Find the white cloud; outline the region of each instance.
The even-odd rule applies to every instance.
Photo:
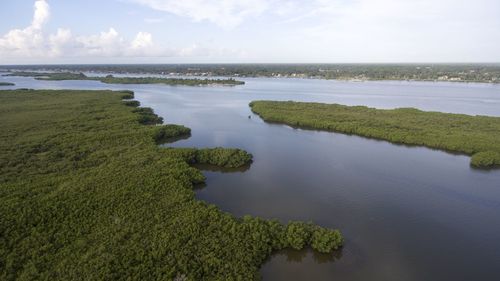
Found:
[[[46,0],[37,0],[34,5],[34,13],[31,25],[23,29],[13,29],[0,38],[0,58],[4,61],[11,60],[15,62],[17,59],[71,57],[126,57],[139,56],[143,57],[152,56],[171,56],[173,51],[155,45],[151,34],[146,32],[139,32],[133,40],[126,40],[113,28],[95,35],[83,36],[74,36],[70,29],[58,28],[56,34],[46,34],[43,29],[50,17],[50,8]]]
[[[153,42],[152,34],[145,32],[139,32],[131,43],[130,47],[127,51],[129,56],[142,56],[140,57],[149,56],[170,56],[174,55],[175,51],[170,49],[163,48],[157,45]]]
[[[34,13],[31,25],[23,29],[13,29],[0,38],[0,62],[5,63],[10,62],[14,63],[40,61],[63,59],[74,59],[91,58],[95,59],[110,58],[139,58],[168,57],[205,56],[209,57],[227,54],[238,54],[233,50],[202,47],[195,45],[184,48],[167,48],[155,44],[152,34],[147,32],[138,32],[134,38],[129,40],[120,35],[116,28],[112,27],[98,34],[88,35],[74,35],[70,29],[60,28],[53,34],[47,33],[44,28],[50,18],[50,7],[46,0],[37,0],[34,4]]]
[[[132,49],[150,48],[151,47],[153,46],[152,36],[150,33],[144,32],[139,32],[136,37],[132,42]]]
[[[56,34],[53,34],[49,36],[49,45],[51,46],[49,54],[50,57],[55,57],[63,55],[70,44],[71,44],[72,40],[72,34],[70,30],[68,29],[59,28]]]
[[[35,29],[41,29],[45,23],[49,20],[50,14],[50,9],[48,3],[44,0],[38,0],[40,1],[36,1],[34,5],[35,9],[33,20],[31,26]]]
[[[313,0],[309,1],[293,0],[120,0],[116,2],[132,2],[155,9],[145,12],[141,9],[128,13],[143,21],[142,25],[165,22],[149,28],[160,29],[164,24],[168,31],[161,39],[164,44],[173,44],[177,47],[158,45],[153,35],[144,31],[129,36],[119,33],[118,25],[96,34],[86,35],[72,33],[70,29],[61,28],[50,31],[46,27],[50,17],[50,8],[47,0],[31,0],[35,3],[33,19],[28,27],[11,30],[0,36],[0,63],[27,61],[55,61],[59,58],[66,61],[92,61],[129,60],[158,62],[157,57],[172,57],[179,62],[202,60],[210,61],[327,62],[478,61],[498,61],[500,57],[497,49],[500,42],[499,0]],[[170,21],[173,17],[163,16],[161,11],[199,23],[198,25],[174,26]],[[220,32],[221,27],[225,29],[239,28],[238,32]],[[173,23],[178,24],[178,19],[174,19]]]
[[[9,53],[18,56],[29,56],[39,54],[40,50],[44,43],[44,36],[42,32],[43,25],[47,22],[50,16],[50,10],[46,0],[37,0],[34,5],[35,10],[33,20],[31,25],[23,29],[14,29],[10,31],[1,38],[0,39],[0,53]]]
[[[197,22],[206,20],[225,28],[232,28],[238,25],[248,18],[254,16],[260,15],[270,7],[270,1],[262,0],[129,0],[144,5],[156,10],[168,12],[179,16],[188,17]]]
[[[85,51],[88,55],[93,56],[119,56],[127,46],[125,41],[118,33],[114,28],[110,28],[108,31],[104,31],[97,35],[83,36],[78,36],[75,40],[80,48]]]

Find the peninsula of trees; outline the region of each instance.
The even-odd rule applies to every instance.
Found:
[[[0,92],[0,151],[0,280],[157,280],[259,280],[258,268],[274,251],[288,247],[299,249],[308,245],[319,252],[330,252],[342,246],[343,240],[339,231],[319,227],[310,223],[292,222],[284,225],[277,221],[250,217],[237,218],[195,198],[193,186],[205,180],[203,174],[189,164],[205,163],[227,167],[238,167],[251,162],[252,155],[240,149],[212,148],[207,149],[185,148],[164,148],[158,145],[171,138],[190,134],[189,127],[164,123],[150,108],[140,108],[131,91],[7,90]]]
[[[15,84],[10,82],[0,82],[0,86],[15,86]]]
[[[198,86],[220,85],[229,86],[242,85],[246,82],[233,79],[234,78],[220,79],[211,79],[189,78],[171,78],[149,77],[115,77],[112,75],[108,75],[104,77],[91,77],[82,73],[62,72],[14,72],[5,76],[15,76],[34,77],[38,80],[49,80],[53,81],[72,80],[91,80],[109,84],[156,84],[175,85]]]
[[[286,124],[298,127],[323,130],[357,135],[384,140],[394,143],[423,146],[466,154],[471,156],[471,166],[478,167],[490,168],[500,165],[500,117],[474,116],[435,112],[426,112],[411,108],[402,108],[390,110],[375,109],[362,106],[347,106],[335,104],[307,103],[299,102],[255,101],[249,104],[252,110],[266,121]]]

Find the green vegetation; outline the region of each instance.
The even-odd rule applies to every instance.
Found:
[[[155,84],[178,85],[196,86],[217,85],[242,85],[246,82],[236,80],[231,78],[225,79],[203,79],[193,78],[189,79],[179,78],[166,78],[144,77],[122,77],[124,78],[113,77],[112,75],[108,75],[107,77],[101,78],[96,79],[92,78],[94,80],[98,80],[104,83],[113,84]]]
[[[431,81],[475,82],[494,83],[500,83],[500,64],[442,64],[416,63],[414,64],[180,64],[159,64],[143,65],[139,64],[129,65],[62,65],[40,66],[20,66],[4,67],[4,69],[51,71],[69,71],[73,72],[98,71],[108,73],[131,73],[154,74],[164,74],[190,76],[223,76],[246,77],[289,77],[348,80],[408,80]]]
[[[311,238],[311,247],[319,252],[324,253],[329,253],[334,250],[338,249],[338,245],[340,245],[343,243],[343,239],[339,231],[333,231],[326,229],[317,227],[313,227]]]
[[[40,72],[21,71],[20,71],[16,71],[12,73],[3,74],[2,76],[12,76],[29,77],[33,77],[44,76],[44,73]]]
[[[395,143],[411,145],[417,145],[467,154],[472,156],[471,165],[475,167],[491,167],[500,165],[500,117],[473,116],[435,112],[426,112],[411,108],[402,108],[391,110],[384,110],[358,106],[352,107],[334,104],[264,101],[255,101],[249,104],[253,111],[262,117],[265,121],[281,123],[299,127],[310,128],[352,134],[389,141]]]
[[[246,82],[236,80],[231,78],[225,79],[207,79],[191,78],[187,79],[183,78],[169,78],[147,77],[115,77],[111,75],[104,77],[89,77],[82,73],[58,72],[15,72],[7,76],[16,76],[35,77],[35,79],[40,80],[60,81],[65,80],[91,80],[109,84],[159,84],[174,85],[197,86],[220,85],[232,86],[237,85],[242,85]]]
[[[127,106],[136,107],[140,106],[140,102],[135,100],[129,100],[122,102]]]
[[[181,137],[190,135],[191,131],[190,129],[181,125],[169,124],[161,126],[156,126],[154,129],[153,137],[156,143],[159,144],[166,143],[169,139]]]
[[[202,149],[197,151],[196,158],[196,163],[204,163],[224,167],[239,167],[244,165],[252,160],[252,156],[244,151],[236,149],[231,149],[216,148],[212,149]]]
[[[63,80],[87,80],[88,78],[87,76],[82,73],[59,72],[58,72],[15,72],[6,76],[10,76],[34,77],[39,80],[52,80],[56,81]]]
[[[15,84],[14,83],[6,82],[0,82],[0,86],[15,86]]]
[[[119,92],[121,93],[121,99],[126,100],[130,100],[134,98],[134,92],[129,90],[123,90]]]
[[[308,245],[320,251],[336,249],[343,243],[339,232],[304,223],[291,223],[287,226],[275,221],[246,216],[240,219],[221,211],[215,206],[195,199],[193,185],[204,181],[203,173],[188,164],[205,163],[231,167],[241,166],[251,161],[251,155],[238,149],[161,148],[156,144],[165,138],[187,134],[190,129],[174,125],[141,125],[159,123],[159,117],[153,118],[152,111],[124,105],[123,99],[133,99],[133,92],[48,90],[13,90],[0,92],[0,151],[0,280],[248,280],[259,279],[258,268],[272,252],[287,247],[299,248]]]
[[[144,125],[149,125],[162,124],[163,122],[163,118],[155,114],[151,108],[147,107],[139,107],[134,109],[133,108],[132,112],[137,113],[138,118],[137,119],[138,122]]]

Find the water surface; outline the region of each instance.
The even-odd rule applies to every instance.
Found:
[[[321,255],[308,249],[301,251],[283,251],[275,254],[262,268],[261,272],[265,280],[500,280],[500,170],[485,171],[469,168],[469,157],[421,147],[408,147],[360,137],[333,133],[294,129],[284,125],[266,124],[249,110],[248,103],[254,99],[312,101],[353,105],[366,105],[379,108],[416,107],[421,109],[448,112],[500,116],[500,85],[420,82],[352,82],[294,79],[246,79],[247,85],[234,87],[195,87],[152,85],[108,85],[93,81],[36,81],[30,78],[7,77],[19,87],[40,88],[129,89],[136,91],[136,97],[145,106],[150,106],[169,123],[184,124],[192,129],[192,137],[169,145],[179,147],[189,146],[206,147],[221,146],[243,148],[254,155],[254,161],[250,167],[225,172],[206,168],[207,186],[197,189],[196,196],[237,216],[248,214],[284,221],[293,220],[311,221],[326,227],[339,228],[346,239],[345,248],[332,255]]]

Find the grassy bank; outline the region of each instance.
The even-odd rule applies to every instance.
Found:
[[[231,86],[242,85],[246,82],[236,80],[231,78],[225,79],[210,79],[188,78],[169,78],[147,77],[115,77],[111,75],[103,77],[89,77],[82,73],[58,72],[53,73],[31,72],[15,72],[7,76],[15,76],[34,77],[38,80],[60,81],[67,80],[87,80],[98,81],[109,84],[157,84],[174,85],[197,86],[222,85]]]
[[[383,110],[359,106],[352,107],[334,104],[264,101],[255,101],[250,104],[252,111],[256,113],[266,121],[282,123],[294,126],[352,134],[389,141],[394,143],[423,146],[466,154],[472,156],[471,165],[477,167],[492,167],[500,165],[500,117],[473,116],[422,111],[411,108],[403,108],[391,110]]]
[[[159,125],[162,119],[149,110],[140,109],[132,100],[133,92],[46,90],[14,90],[0,92],[0,151],[0,280],[174,280],[248,280],[259,279],[258,269],[272,251],[287,247],[301,248],[308,245],[322,252],[329,252],[343,243],[339,232],[300,222],[292,222],[287,225],[251,217],[237,218],[220,211],[217,207],[195,199],[193,185],[204,180],[202,173],[188,164],[205,163],[228,167],[243,166],[251,160],[251,155],[239,149],[162,148],[157,145],[169,138],[190,134],[190,129],[177,125]]]

